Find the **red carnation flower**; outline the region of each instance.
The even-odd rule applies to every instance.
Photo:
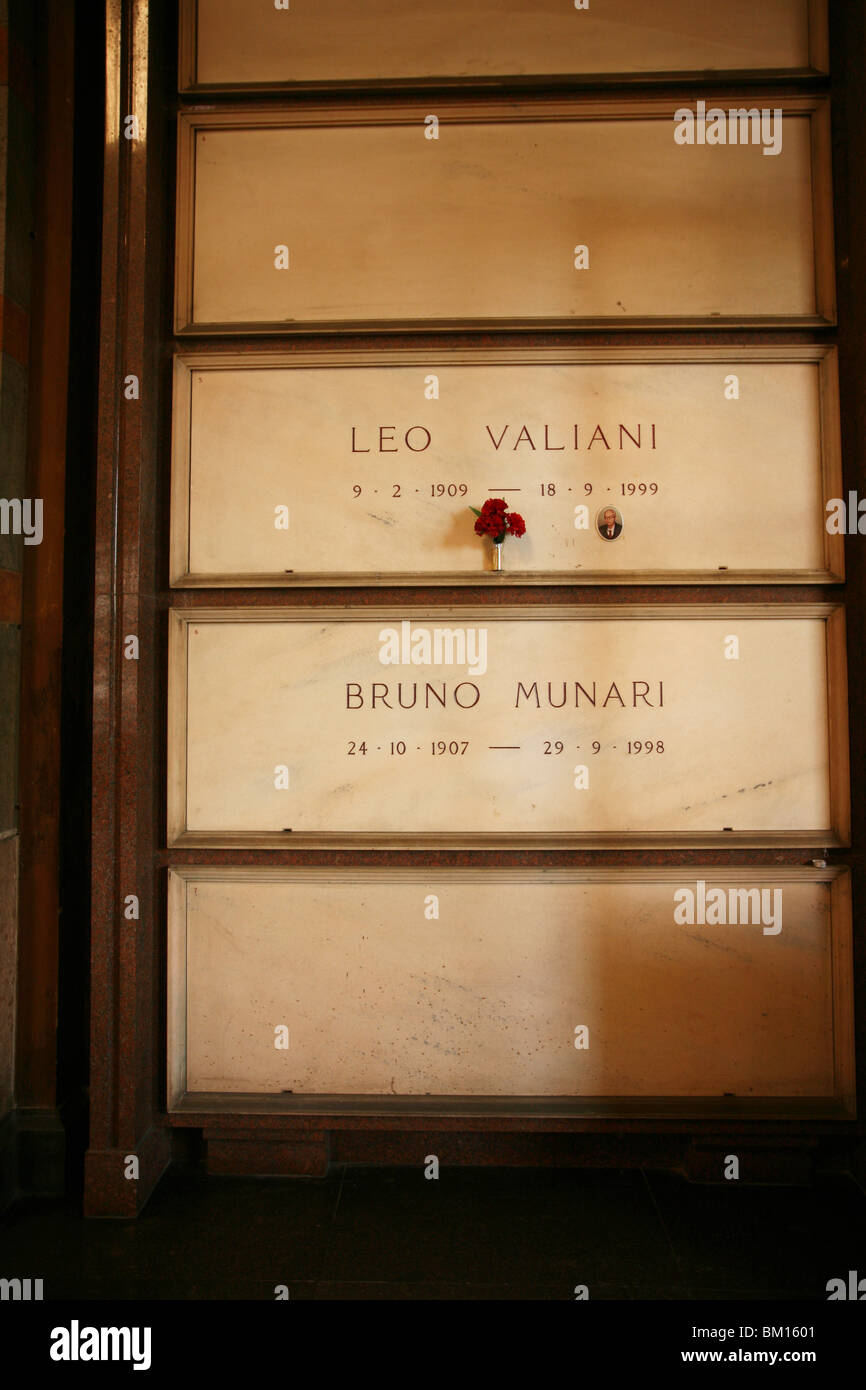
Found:
[[[516,513],[508,513],[506,499],[498,498],[486,499],[480,510],[473,507],[469,509],[475,513],[476,519],[473,530],[480,536],[488,536],[497,544],[501,544],[507,535],[522,536],[526,533],[526,526],[522,517]]]

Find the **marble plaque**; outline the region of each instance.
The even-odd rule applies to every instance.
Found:
[[[843,577],[843,538],[825,532],[825,499],[841,495],[835,348],[744,346],[735,348],[557,349],[376,353],[185,355],[176,360],[172,502],[172,581],[175,585],[400,583],[617,582],[831,581]],[[499,495],[526,520],[527,534],[504,544],[504,570],[492,573],[492,544],[476,536],[470,506]],[[608,538],[603,515],[611,507],[617,516],[617,536]]]
[[[728,0],[718,5],[697,5],[691,0],[608,0],[577,9],[571,0],[514,0],[504,7],[500,0],[439,0],[432,6],[409,4],[404,0],[293,0],[278,8],[270,2],[252,6],[249,0],[181,0],[180,90],[304,86],[354,83],[366,86],[408,80],[414,83],[469,79],[491,83],[498,78],[569,77],[615,75],[649,77],[670,74],[773,71],[796,73],[826,70],[826,6],[805,0]]]
[[[843,612],[839,607],[794,605],[726,606],[653,606],[512,608],[176,610],[172,615],[169,660],[169,837],[175,843],[569,844],[575,843],[828,845],[845,841],[848,831]]]
[[[178,333],[427,328],[682,325],[821,325],[835,320],[827,101],[769,93],[748,103],[656,99],[579,101],[569,97],[521,101],[436,99],[436,113],[426,113],[423,102],[180,113],[175,325]],[[428,139],[424,115],[436,114],[438,139]],[[725,144],[706,143],[709,130],[725,134]]]
[[[185,868],[171,871],[169,887],[169,1106],[194,1105],[214,1093],[268,1093],[281,1102],[325,1095],[571,1097],[577,1106],[594,1097],[682,1097],[684,1114],[697,1099],[749,1102],[758,1114],[767,1100],[823,1101],[854,1110],[848,872],[785,867],[693,866],[666,869],[520,870]]]

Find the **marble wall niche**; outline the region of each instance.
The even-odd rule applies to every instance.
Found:
[[[728,132],[732,110],[754,111],[753,143],[699,144],[696,124],[694,144],[677,143],[677,111],[701,109],[677,99],[438,99],[439,140],[425,139],[424,111],[418,102],[181,112],[179,120],[175,329],[180,333],[287,333],[309,330],[568,326],[822,326],[835,321],[829,153],[829,107],[822,96],[785,97],[770,91],[750,97],[747,108],[728,97],[716,108]]]
[[[175,360],[172,505],[172,582],[178,586],[425,583],[724,582],[827,582],[843,578],[843,537],[825,531],[825,500],[840,496],[838,393],[835,348],[752,346],[621,349],[334,350],[295,354],[183,354]],[[471,509],[490,496],[501,496],[526,520],[526,535],[505,545],[503,570],[493,573],[491,544],[476,537]],[[609,503],[620,510],[624,528],[613,545],[600,537],[596,514]]]
[[[843,610],[829,605],[722,605],[694,606],[377,609],[222,609],[172,613],[169,661],[168,820],[170,842],[193,844],[602,844],[798,844],[816,846],[846,843],[849,829]]]
[[[826,6],[813,0],[728,0],[718,5],[695,5],[693,0],[611,0],[577,10],[570,0],[513,0],[504,8],[500,0],[438,0],[434,6],[408,5],[402,0],[316,0],[316,5],[250,5],[248,0],[180,0],[180,90],[225,87],[237,89],[334,83],[473,79],[491,82],[498,77],[558,76],[653,75],[717,72],[826,70]]]
[[[275,1098],[363,1094],[386,1096],[682,1097],[684,1113],[696,1097],[765,1101],[819,1102],[851,1108],[853,1079],[848,878],[844,871],[741,866],[724,870],[692,865],[686,868],[607,870],[333,870],[189,867],[171,871],[169,889],[169,1105],[204,1106],[212,1093],[267,1093]],[[694,894],[693,922],[674,919],[687,916],[683,888]]]

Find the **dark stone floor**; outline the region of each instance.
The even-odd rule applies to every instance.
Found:
[[[44,1299],[273,1300],[276,1286],[287,1285],[291,1299],[339,1300],[490,1299],[575,1300],[575,1286],[587,1285],[590,1300],[827,1300],[826,1282],[855,1268],[866,1274],[866,1194],[845,1175],[822,1176],[810,1187],[695,1186],[668,1172],[444,1168],[438,1180],[425,1179],[422,1169],[337,1167],[324,1179],[220,1179],[179,1172],[164,1178],[137,1222],[86,1221],[68,1200],[23,1199],[0,1220],[0,1277],[44,1278]]]

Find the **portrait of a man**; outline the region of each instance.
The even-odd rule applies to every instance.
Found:
[[[599,534],[606,540],[612,540],[618,538],[623,528],[622,517],[619,511],[612,507],[607,507],[598,513],[596,520]]]

